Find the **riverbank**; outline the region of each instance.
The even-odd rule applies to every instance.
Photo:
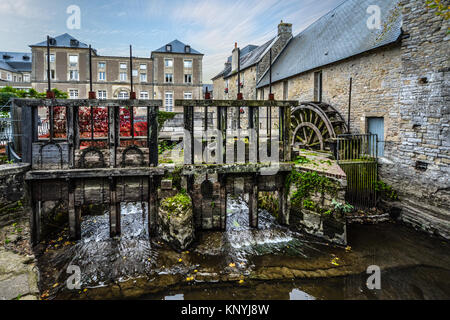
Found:
[[[26,219],[22,219],[10,225],[0,228],[0,300],[35,300],[39,299],[38,281],[38,270],[36,264],[36,260],[31,248],[29,240],[30,236],[29,224]]]

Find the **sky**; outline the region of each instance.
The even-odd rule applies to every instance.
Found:
[[[340,4],[344,0],[185,0],[0,0],[0,51],[30,52],[29,45],[44,41],[47,34],[54,37],[67,32],[82,42],[92,45],[100,55],[129,55],[129,44],[133,45],[133,56],[150,57],[151,52],[176,39],[181,41],[204,54],[203,65],[203,83],[211,83],[210,79],[222,70],[227,57],[230,56],[235,42],[242,48],[249,44],[260,45],[277,35],[277,26],[281,20],[293,24],[294,36],[319,18]],[[67,22],[71,15],[67,10],[72,4],[80,7],[80,29],[68,29]]]

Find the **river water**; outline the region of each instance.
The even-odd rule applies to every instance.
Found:
[[[66,242],[65,233],[61,234],[58,240],[47,243],[38,256],[38,262],[41,273],[40,287],[49,299],[239,299],[255,299],[259,300],[276,299],[288,300],[331,299],[450,299],[450,245],[442,240],[434,238],[401,225],[392,223],[368,226],[352,225],[348,227],[349,248],[334,246],[279,225],[268,211],[261,211],[258,230],[249,228],[248,209],[243,199],[229,199],[226,232],[202,232],[197,235],[197,240],[191,251],[179,253],[156,240],[149,241],[147,206],[139,203],[122,204],[122,236],[118,239],[109,239],[109,215],[83,217],[82,228],[82,240],[75,243]],[[381,290],[369,290],[366,285],[367,275],[365,271],[369,265],[378,265],[381,269]],[[66,272],[69,265],[78,266],[81,271],[81,288],[69,290],[65,284],[71,274]]]

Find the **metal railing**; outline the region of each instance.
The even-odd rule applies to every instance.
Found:
[[[358,209],[366,209],[375,207],[377,203],[376,183],[378,180],[378,161],[377,157],[378,153],[378,146],[377,135],[371,134],[348,134],[344,135],[339,135],[337,139],[337,159],[338,163],[347,176],[347,183],[346,200]]]

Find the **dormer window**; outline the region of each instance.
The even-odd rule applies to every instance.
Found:
[[[23,56],[23,60],[27,61],[31,59],[30,58],[29,56]]]
[[[49,44],[53,46],[56,45],[56,39],[52,38],[49,39]]]
[[[70,46],[74,47],[78,47],[79,45],[79,41],[75,39],[71,39],[70,42]]]
[[[190,53],[191,51],[191,47],[188,45],[186,45],[185,48],[185,53]]]
[[[166,44],[166,51],[168,52],[172,52],[172,45],[168,44],[167,46]]]

